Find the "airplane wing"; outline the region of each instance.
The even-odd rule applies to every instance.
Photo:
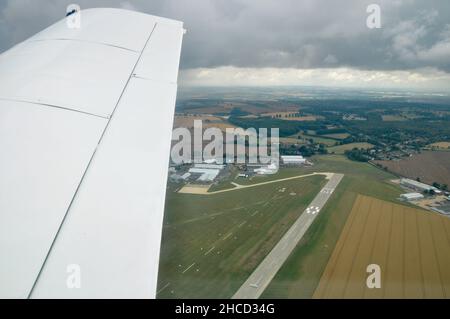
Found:
[[[0,55],[0,298],[155,298],[158,267],[165,194],[181,44],[184,32],[182,22],[119,9],[91,9],[81,11],[80,28],[69,28],[64,19]],[[78,276],[74,285],[73,276]]]

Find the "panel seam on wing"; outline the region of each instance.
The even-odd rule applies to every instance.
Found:
[[[102,42],[91,41],[78,39],[64,38],[52,38],[48,39],[43,39],[29,40],[28,43],[35,42],[58,41],[71,41],[85,43],[89,44],[93,44],[110,47],[127,51],[135,53],[139,53],[142,51],[136,50],[135,50],[125,47],[108,43]]]
[[[101,118],[109,120],[109,117],[84,111],[79,110],[54,104],[39,102],[30,100],[14,98],[9,98],[1,97],[0,95],[0,101],[4,101],[17,102],[22,103],[31,104],[48,107],[55,108],[63,110],[68,111],[79,113],[87,115]]]
[[[177,85],[178,83],[177,81],[173,81],[157,79],[149,77],[145,77],[134,74],[133,77],[134,78],[144,80],[156,82],[160,83],[164,83],[173,85]]]

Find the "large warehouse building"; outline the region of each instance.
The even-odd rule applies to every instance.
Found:
[[[199,163],[194,165],[194,167],[189,170],[190,173],[199,174],[201,174],[197,181],[202,182],[212,182],[219,174],[222,169],[224,169],[225,165],[221,164],[203,163]]]
[[[423,183],[411,179],[403,178],[400,180],[400,184],[404,186],[418,191],[425,192],[433,191],[437,193],[440,193],[440,190],[433,186]]]
[[[411,201],[412,200],[419,200],[424,198],[424,195],[423,195],[419,193],[404,193],[406,194],[401,194],[400,197],[405,200]]]
[[[280,157],[282,158],[281,159],[284,164],[304,164],[306,163],[306,159],[303,156],[299,155],[284,155]]]

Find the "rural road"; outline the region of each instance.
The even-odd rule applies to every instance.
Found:
[[[249,188],[257,187],[259,186],[286,181],[318,175],[322,175],[326,177],[326,179],[330,179],[334,174],[329,172],[315,172],[308,174],[295,176],[284,178],[258,183],[253,184],[245,185],[238,184],[234,182],[230,183],[235,187],[233,188],[227,189],[210,192],[208,192],[209,187],[199,186],[201,187],[193,187],[189,184],[177,192],[186,194],[207,195],[213,195],[221,193],[230,192],[244,189]]]
[[[296,246],[306,232],[328,200],[335,189],[343,178],[344,174],[333,174],[327,183],[316,196],[305,211],[300,216],[272,250],[233,296],[232,299],[254,299],[259,298]]]

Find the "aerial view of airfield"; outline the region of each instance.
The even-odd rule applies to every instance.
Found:
[[[150,0],[44,0],[0,0],[0,298],[288,299],[450,299],[450,0]]]
[[[215,21],[197,16],[184,41],[167,188],[157,292],[158,298],[450,298],[450,7],[448,1],[378,1],[378,5],[367,1],[347,1],[340,4],[329,1],[219,2],[205,6]],[[251,154],[260,154],[264,142],[273,151],[270,162],[251,161]],[[244,138],[244,161],[238,161],[238,138]],[[255,143],[262,129],[267,129],[269,138]],[[271,129],[278,129],[277,136],[271,134]]]

